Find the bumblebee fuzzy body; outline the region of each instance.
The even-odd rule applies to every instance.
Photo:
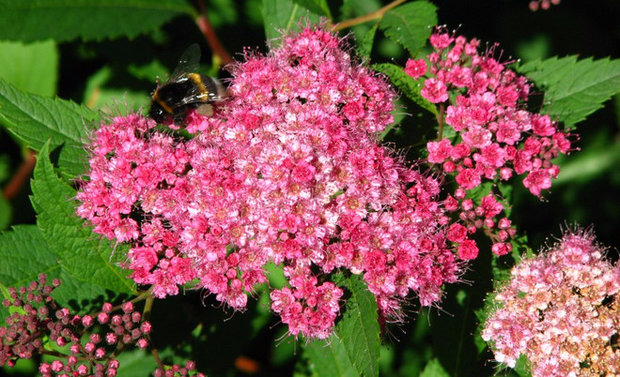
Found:
[[[226,91],[223,86],[217,79],[197,73],[198,63],[200,56],[200,48],[195,44],[188,48],[181,58],[178,66],[168,81],[154,90],[152,94],[152,101],[149,113],[150,117],[159,123],[164,122],[169,116],[177,123],[182,122],[185,117],[188,108],[196,107],[219,101],[226,97]]]

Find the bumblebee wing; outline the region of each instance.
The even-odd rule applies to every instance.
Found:
[[[187,48],[181,56],[177,65],[177,66],[171,75],[169,81],[174,81],[188,73],[197,72],[199,68],[199,64],[201,55],[201,51],[198,44],[194,43]]]
[[[184,105],[198,103],[214,102],[219,101],[226,97],[225,90],[220,81],[212,77],[202,75],[194,73],[191,73],[184,76],[182,80],[186,80],[184,86],[186,92],[182,99],[179,99],[179,106]]]

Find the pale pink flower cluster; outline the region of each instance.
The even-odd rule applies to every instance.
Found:
[[[462,36],[455,37],[439,27],[429,38],[434,51],[428,57],[430,69],[424,59],[409,61],[404,71],[416,79],[427,74],[421,95],[432,103],[440,103],[442,112],[445,105],[445,122],[457,132],[457,137],[453,139],[445,138],[427,143],[428,162],[439,165],[444,173],[454,175],[458,188],[450,198],[447,207],[460,212],[460,217],[470,234],[481,228],[488,230],[494,241],[493,252],[499,256],[511,251],[510,239],[514,233],[509,220],[505,217],[496,219],[504,211],[500,198],[492,192],[483,199],[482,203],[475,203],[466,195],[486,181],[509,180],[514,174],[525,175],[523,183],[533,195],[540,196],[542,191],[551,187],[551,181],[559,174],[559,167],[550,160],[570,150],[570,142],[567,137],[548,116],[531,113],[524,108],[529,94],[529,86],[524,77],[520,76],[492,57],[478,54],[479,41],[475,39],[468,41]],[[477,254],[477,249],[469,248],[467,255],[474,258]]]
[[[179,286],[190,283],[201,287],[234,309],[242,309],[257,285],[266,282],[264,266],[271,262],[282,267],[290,286],[271,290],[272,307],[289,326],[290,334],[321,338],[329,336],[340,307],[343,290],[327,280],[336,269],[362,274],[384,315],[397,317],[402,301],[414,292],[423,306],[436,303],[441,297],[443,283],[457,281],[459,266],[446,237],[448,218],[436,198],[440,190],[438,181],[404,165],[376,141],[376,136],[392,122],[393,92],[384,80],[351,59],[338,37],[321,29],[305,28],[301,33],[283,38],[279,47],[266,56],[248,54],[245,61],[234,66],[229,100],[218,105],[210,118],[191,111],[186,121],[186,130],[195,136],[186,140],[155,129],[154,121],[135,115],[115,119],[97,130],[93,138],[89,177],[77,195],[82,203],[77,213],[92,223],[96,232],[131,245],[128,266],[136,283],[152,285],[155,296],[177,295]]]
[[[620,264],[612,265],[603,259],[601,248],[595,244],[593,235],[582,232],[569,232],[547,252],[523,261],[513,269],[508,285],[500,289],[495,299],[500,306],[488,319],[482,334],[483,340],[491,342],[497,360],[513,368],[520,354],[525,355],[531,364],[532,375],[541,377],[588,376],[616,376],[620,374],[620,350],[617,345],[620,328]]]

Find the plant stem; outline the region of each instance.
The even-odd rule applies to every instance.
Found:
[[[199,14],[196,18],[195,21],[198,27],[206,39],[207,43],[215,55],[220,58],[224,65],[232,63],[234,61],[230,55],[222,45],[219,40],[207,16],[206,8],[203,0],[199,0],[198,3],[199,10]]]
[[[148,290],[148,295],[146,299],[145,304],[143,311],[143,318],[144,320],[148,320],[150,316],[151,311],[154,300],[154,298],[151,292],[152,288]]]
[[[445,107],[445,103],[441,103],[439,106],[439,110],[436,118],[438,123],[439,128],[438,131],[438,135],[437,140],[441,142],[442,137],[444,122]]]
[[[382,18],[385,13],[391,9],[405,2],[407,0],[396,0],[376,11],[351,19],[343,21],[333,25],[331,28],[332,31],[337,31],[370,21]]]
[[[162,372],[164,369],[164,365],[161,359],[157,350],[158,349],[152,349],[151,352],[153,355],[160,370],[161,368]]]

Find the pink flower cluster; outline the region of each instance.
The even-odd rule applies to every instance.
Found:
[[[422,305],[431,305],[441,299],[443,283],[457,281],[459,266],[446,237],[448,218],[436,198],[440,190],[438,181],[404,165],[376,141],[377,134],[392,122],[393,93],[387,83],[368,69],[352,61],[340,39],[321,29],[305,28],[300,34],[283,37],[280,47],[265,56],[248,53],[245,61],[234,66],[230,100],[218,105],[210,118],[191,111],[186,120],[186,130],[195,136],[188,140],[157,131],[153,121],[134,115],[116,119],[97,130],[92,141],[89,178],[77,195],[82,203],[77,213],[92,223],[96,232],[131,245],[128,266],[136,283],[153,285],[153,293],[159,297],[177,294],[179,285],[190,283],[201,287],[234,309],[242,309],[257,285],[266,282],[264,267],[270,261],[282,267],[290,287],[271,290],[272,307],[288,325],[290,333],[326,339],[339,312],[342,289],[325,279],[337,269],[363,274],[384,315],[397,316],[403,300],[414,292]]]
[[[591,234],[578,232],[565,234],[561,241],[548,251],[533,258],[525,260],[513,269],[509,283],[499,291],[495,299],[501,305],[487,320],[482,336],[485,341],[491,341],[496,360],[513,368],[520,354],[524,354],[531,364],[532,375],[545,377],[620,375],[620,350],[616,344],[620,329],[620,264],[613,265],[603,260],[601,248],[596,245]]]
[[[503,209],[500,198],[492,192],[478,204],[467,198],[468,192],[479,187],[485,181],[509,180],[514,174],[525,175],[523,183],[533,195],[540,196],[542,191],[551,187],[551,181],[559,174],[559,167],[550,160],[570,150],[570,142],[567,137],[548,116],[531,113],[524,108],[529,94],[529,86],[524,78],[490,56],[478,54],[479,41],[475,39],[468,41],[462,36],[454,37],[440,28],[429,39],[435,51],[428,56],[430,67],[421,95],[432,103],[441,103],[439,112],[445,112],[445,122],[457,132],[457,138],[427,142],[428,162],[439,165],[443,172],[454,175],[458,188],[446,207],[460,211],[461,220],[466,224],[469,234],[482,227],[493,233],[494,243],[493,250],[498,256],[511,251],[510,239],[514,233],[507,218],[496,219]],[[408,61],[404,71],[416,79],[427,73],[427,64],[424,59]]]

